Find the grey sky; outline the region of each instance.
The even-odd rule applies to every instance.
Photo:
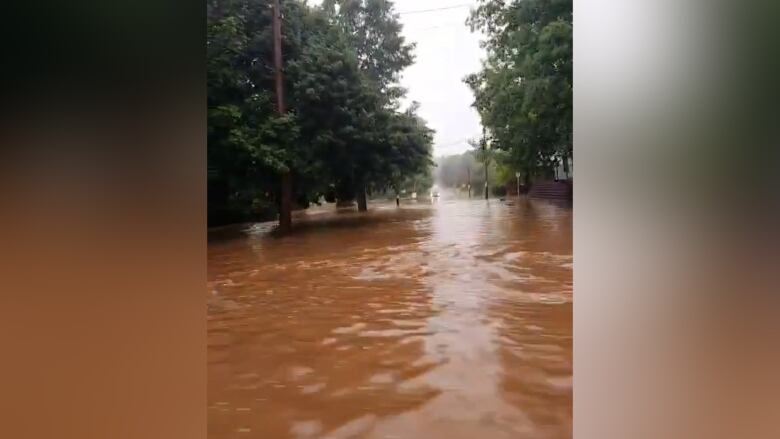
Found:
[[[408,89],[406,102],[417,101],[421,104],[420,114],[436,132],[434,144],[434,156],[456,154],[471,149],[466,140],[481,135],[481,126],[478,115],[471,105],[474,96],[462,80],[467,75],[478,71],[485,53],[479,46],[480,35],[471,33],[465,22],[470,10],[469,6],[423,13],[403,14],[403,12],[433,9],[469,4],[476,4],[476,0],[394,0],[396,11],[400,12],[404,35],[408,41],[416,43],[416,63],[404,71],[401,85]],[[310,0],[310,4],[320,4],[320,0]]]
[[[478,71],[485,53],[479,46],[479,35],[471,33],[465,22],[471,7],[462,7],[432,12],[409,14],[402,14],[403,32],[407,39],[416,43],[416,62],[403,72],[402,85],[408,89],[407,101],[415,100],[421,103],[420,114],[436,132],[434,147],[434,156],[460,153],[471,148],[465,140],[481,135],[481,125],[476,110],[471,107],[473,95],[462,79],[467,75]],[[395,0],[396,8],[399,12],[433,9],[477,2],[466,0]]]

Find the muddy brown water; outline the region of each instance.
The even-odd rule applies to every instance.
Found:
[[[399,210],[393,204],[373,206],[368,214],[313,211],[296,217],[299,227],[295,235],[280,238],[269,235],[269,224],[251,226],[238,236],[209,240],[208,259],[208,437],[212,439],[359,438],[383,439],[564,438],[572,436],[572,208],[523,199],[508,203],[492,200],[451,200],[403,205]]]

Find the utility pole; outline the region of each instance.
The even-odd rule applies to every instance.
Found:
[[[281,12],[279,0],[273,0],[273,26],[274,48],[275,82],[277,105],[277,110],[280,116],[285,114],[283,82],[282,38],[281,25]],[[287,170],[282,173],[281,178],[281,193],[279,223],[279,230],[284,233],[290,231],[292,227],[292,220],[291,216],[292,204],[292,180],[291,171]]]
[[[467,179],[468,197],[471,198],[471,185],[470,170],[470,166],[471,165],[467,164]]]
[[[489,198],[489,194],[488,173],[488,162],[487,155],[486,153],[485,164],[484,162],[485,172],[485,199],[488,200]]]
[[[487,140],[485,134],[485,129],[483,125],[482,148],[484,157],[485,179],[485,190],[484,194],[487,201],[489,199],[489,195],[488,172],[488,160],[489,162]]]

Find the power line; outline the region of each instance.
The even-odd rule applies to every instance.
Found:
[[[423,13],[434,12],[445,10],[455,9],[459,8],[476,6],[473,4],[459,4],[445,7],[419,10],[404,11],[397,13],[400,15],[407,15]]]
[[[413,32],[429,30],[442,28],[446,28],[460,26],[466,27],[467,26],[463,23],[460,22],[456,23],[448,23],[440,25],[426,27],[416,28],[404,28],[405,31],[413,31]]]

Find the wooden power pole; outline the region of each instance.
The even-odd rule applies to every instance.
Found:
[[[467,164],[467,183],[468,193],[468,197],[471,198],[471,187],[470,168],[470,164]]]
[[[280,0],[273,0],[273,26],[274,48],[275,82],[277,105],[277,110],[280,116],[285,114],[283,82],[282,38],[281,25],[281,17]],[[281,195],[280,204],[279,227],[281,232],[289,232],[292,227],[292,220],[291,216],[292,204],[292,180],[291,171],[287,170],[282,173],[281,178]]]
[[[489,180],[488,171],[488,165],[487,150],[486,150],[484,166],[485,170],[485,199],[488,200],[489,198],[489,189],[488,178]]]
[[[484,157],[485,181],[485,190],[484,194],[487,201],[489,198],[489,186],[488,182],[489,178],[488,171],[489,160],[488,151],[488,147],[484,125],[483,128],[482,146]]]

